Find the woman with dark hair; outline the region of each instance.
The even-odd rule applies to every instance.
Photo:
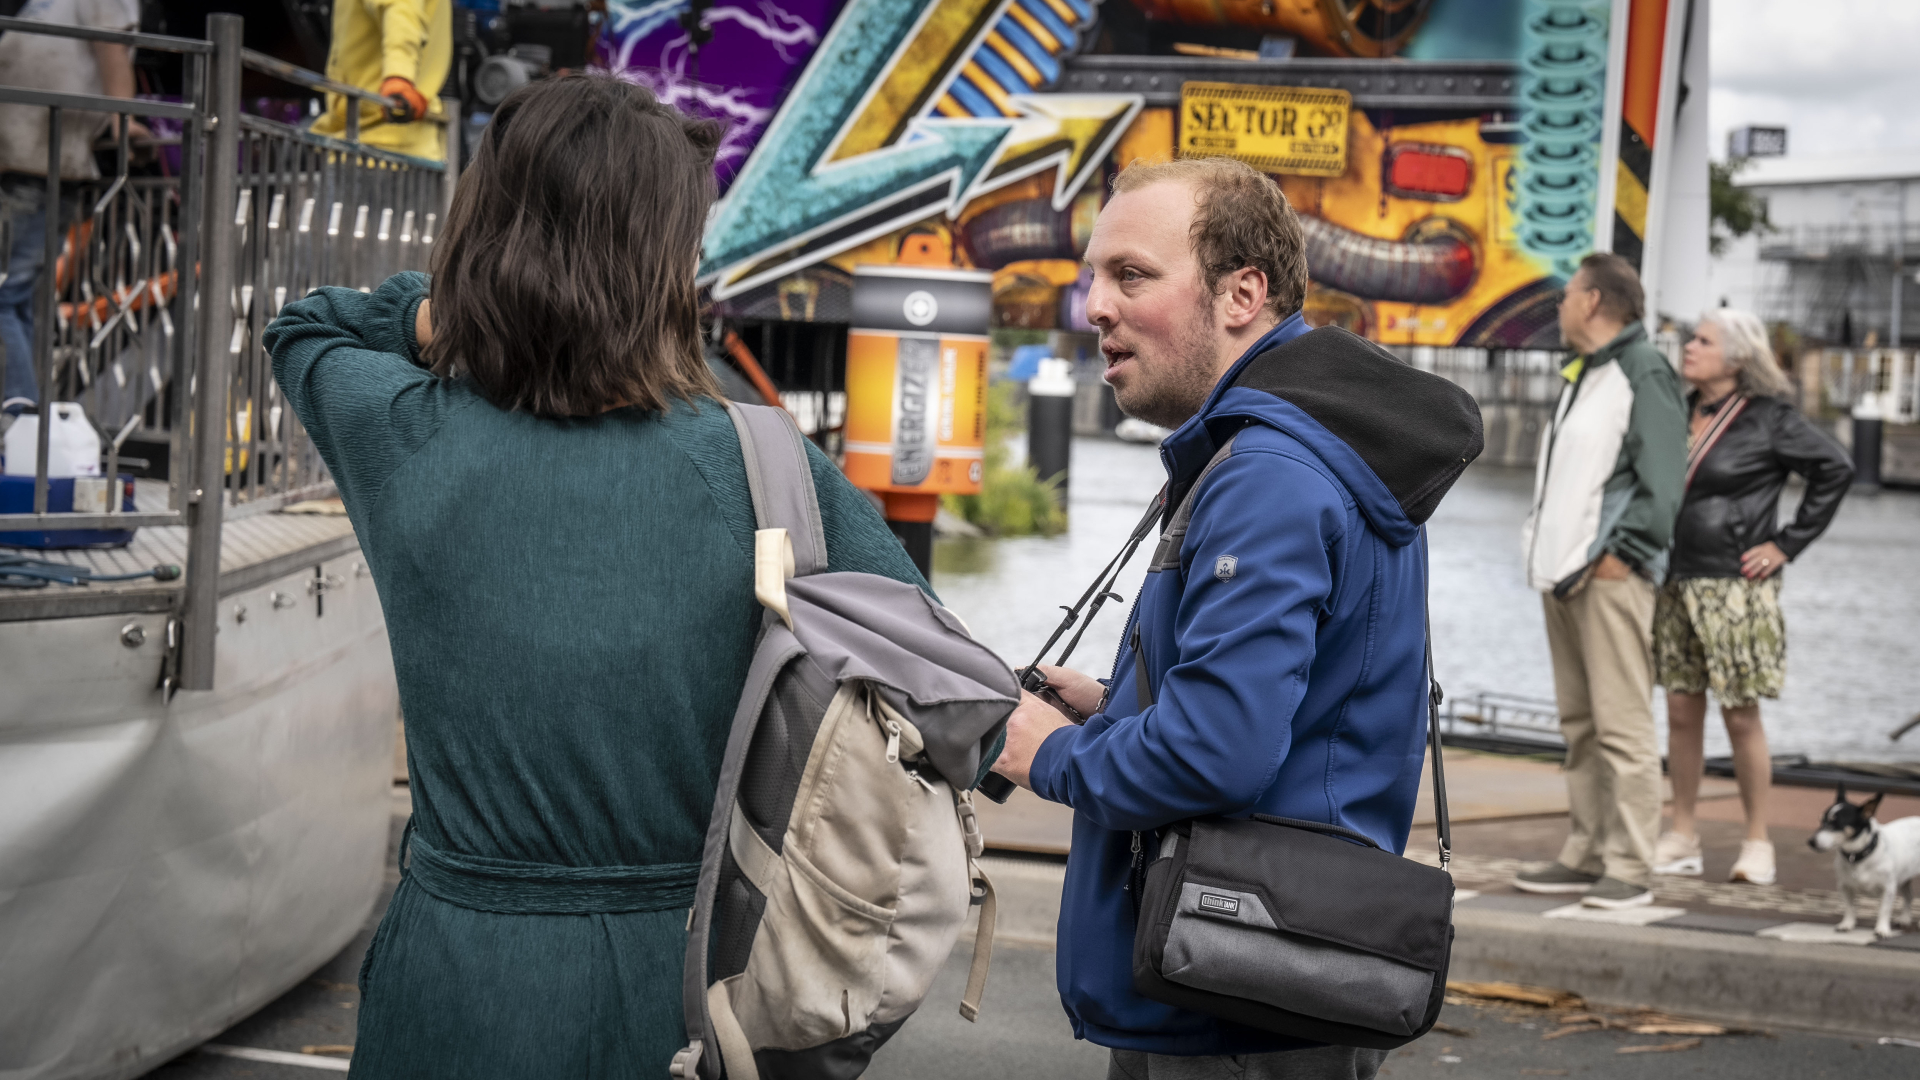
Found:
[[[721,756],[761,618],[752,583],[754,517],[739,443],[701,355],[695,270],[719,130],[661,105],[647,90],[602,76],[568,76],[526,85],[501,104],[457,192],[428,277],[401,273],[370,294],[326,287],[287,307],[266,334],[281,388],[331,469],[379,588],[405,715],[412,798],[405,873],[363,963],[354,1073],[359,1077],[661,1077],[683,1040],[680,983],[686,924]],[[832,571],[864,571],[925,585],[871,504],[817,450],[810,450]]]
[[[1766,830],[1772,766],[1757,699],[1778,697],[1785,677],[1786,630],[1780,600],[1782,569],[1827,529],[1854,475],[1844,452],[1786,399],[1791,387],[1774,358],[1764,324],[1750,312],[1722,308],[1704,314],[1685,350],[1681,376],[1693,387],[1688,399],[1690,430],[1685,493],[1675,528],[1668,579],[1657,596],[1653,629],[1656,681],[1668,690],[1669,766],[1674,795],[1672,828],[1656,840],[1655,873],[1700,875],[1705,870],[1693,816],[1703,767],[1703,743],[1708,689],[1717,697],[1730,740],[1748,830],[1729,880],[1771,885],[1775,879],[1774,852]],[[1807,485],[1792,523],[1778,524],[1779,499],[1789,473],[1803,476]]]

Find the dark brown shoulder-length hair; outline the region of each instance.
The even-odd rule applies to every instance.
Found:
[[[702,354],[695,275],[702,230],[714,193],[712,164],[722,131],[719,124],[685,117],[644,88],[608,76],[579,74],[538,81],[516,90],[500,104],[467,171],[461,177],[432,259],[431,336],[423,357],[435,373],[464,373],[495,406],[550,418],[591,416],[620,405],[663,411],[673,399],[721,394]]]

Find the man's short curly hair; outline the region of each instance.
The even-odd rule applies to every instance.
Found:
[[[1159,182],[1184,182],[1192,185],[1198,198],[1190,239],[1208,289],[1217,292],[1222,277],[1243,268],[1257,269],[1267,278],[1267,310],[1282,320],[1301,309],[1309,283],[1301,222],[1274,180],[1243,163],[1225,156],[1130,165],[1116,177],[1113,187],[1115,194],[1138,190]]]

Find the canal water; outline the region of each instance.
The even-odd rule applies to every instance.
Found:
[[[1886,735],[1920,709],[1920,494],[1884,492],[1848,498],[1831,529],[1789,568],[1783,593],[1789,636],[1789,673],[1782,699],[1762,705],[1775,753],[1803,753],[1816,760],[1920,760],[1920,729],[1893,744]],[[1163,479],[1156,447],[1086,437],[1075,441],[1069,531],[1055,538],[938,541],[933,586],[976,635],[1014,665],[1026,664],[1098,569],[1114,554]],[[1456,698],[1484,690],[1551,700],[1552,682],[1539,596],[1525,585],[1519,538],[1531,491],[1531,471],[1476,464],[1464,475],[1430,522],[1435,655],[1441,683]],[[1122,601],[1109,602],[1069,663],[1076,668],[1106,676],[1149,553],[1140,552],[1119,582]],[[1709,721],[1708,755],[1729,753],[1723,729]],[[1799,490],[1790,485],[1782,512],[1791,515]],[[1655,708],[1664,747],[1664,707],[1657,692]]]

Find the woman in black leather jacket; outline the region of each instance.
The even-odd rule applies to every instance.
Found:
[[[1693,814],[1702,770],[1707,689],[1713,690],[1730,736],[1748,834],[1729,879],[1769,885],[1775,880],[1774,854],[1765,827],[1772,768],[1757,699],[1778,697],[1785,675],[1785,625],[1779,602],[1782,569],[1827,528],[1854,475],[1845,452],[1786,399],[1790,386],[1773,357],[1764,325],[1752,313],[1722,308],[1706,314],[1686,347],[1682,375],[1690,385],[1688,482],[1675,528],[1669,575],[1656,603],[1653,637],[1657,681],[1668,690],[1669,763],[1674,793],[1674,825],[1656,842],[1655,873],[1698,875],[1704,870]],[[1807,488],[1791,524],[1778,524],[1779,499],[1789,472],[1803,476]]]

